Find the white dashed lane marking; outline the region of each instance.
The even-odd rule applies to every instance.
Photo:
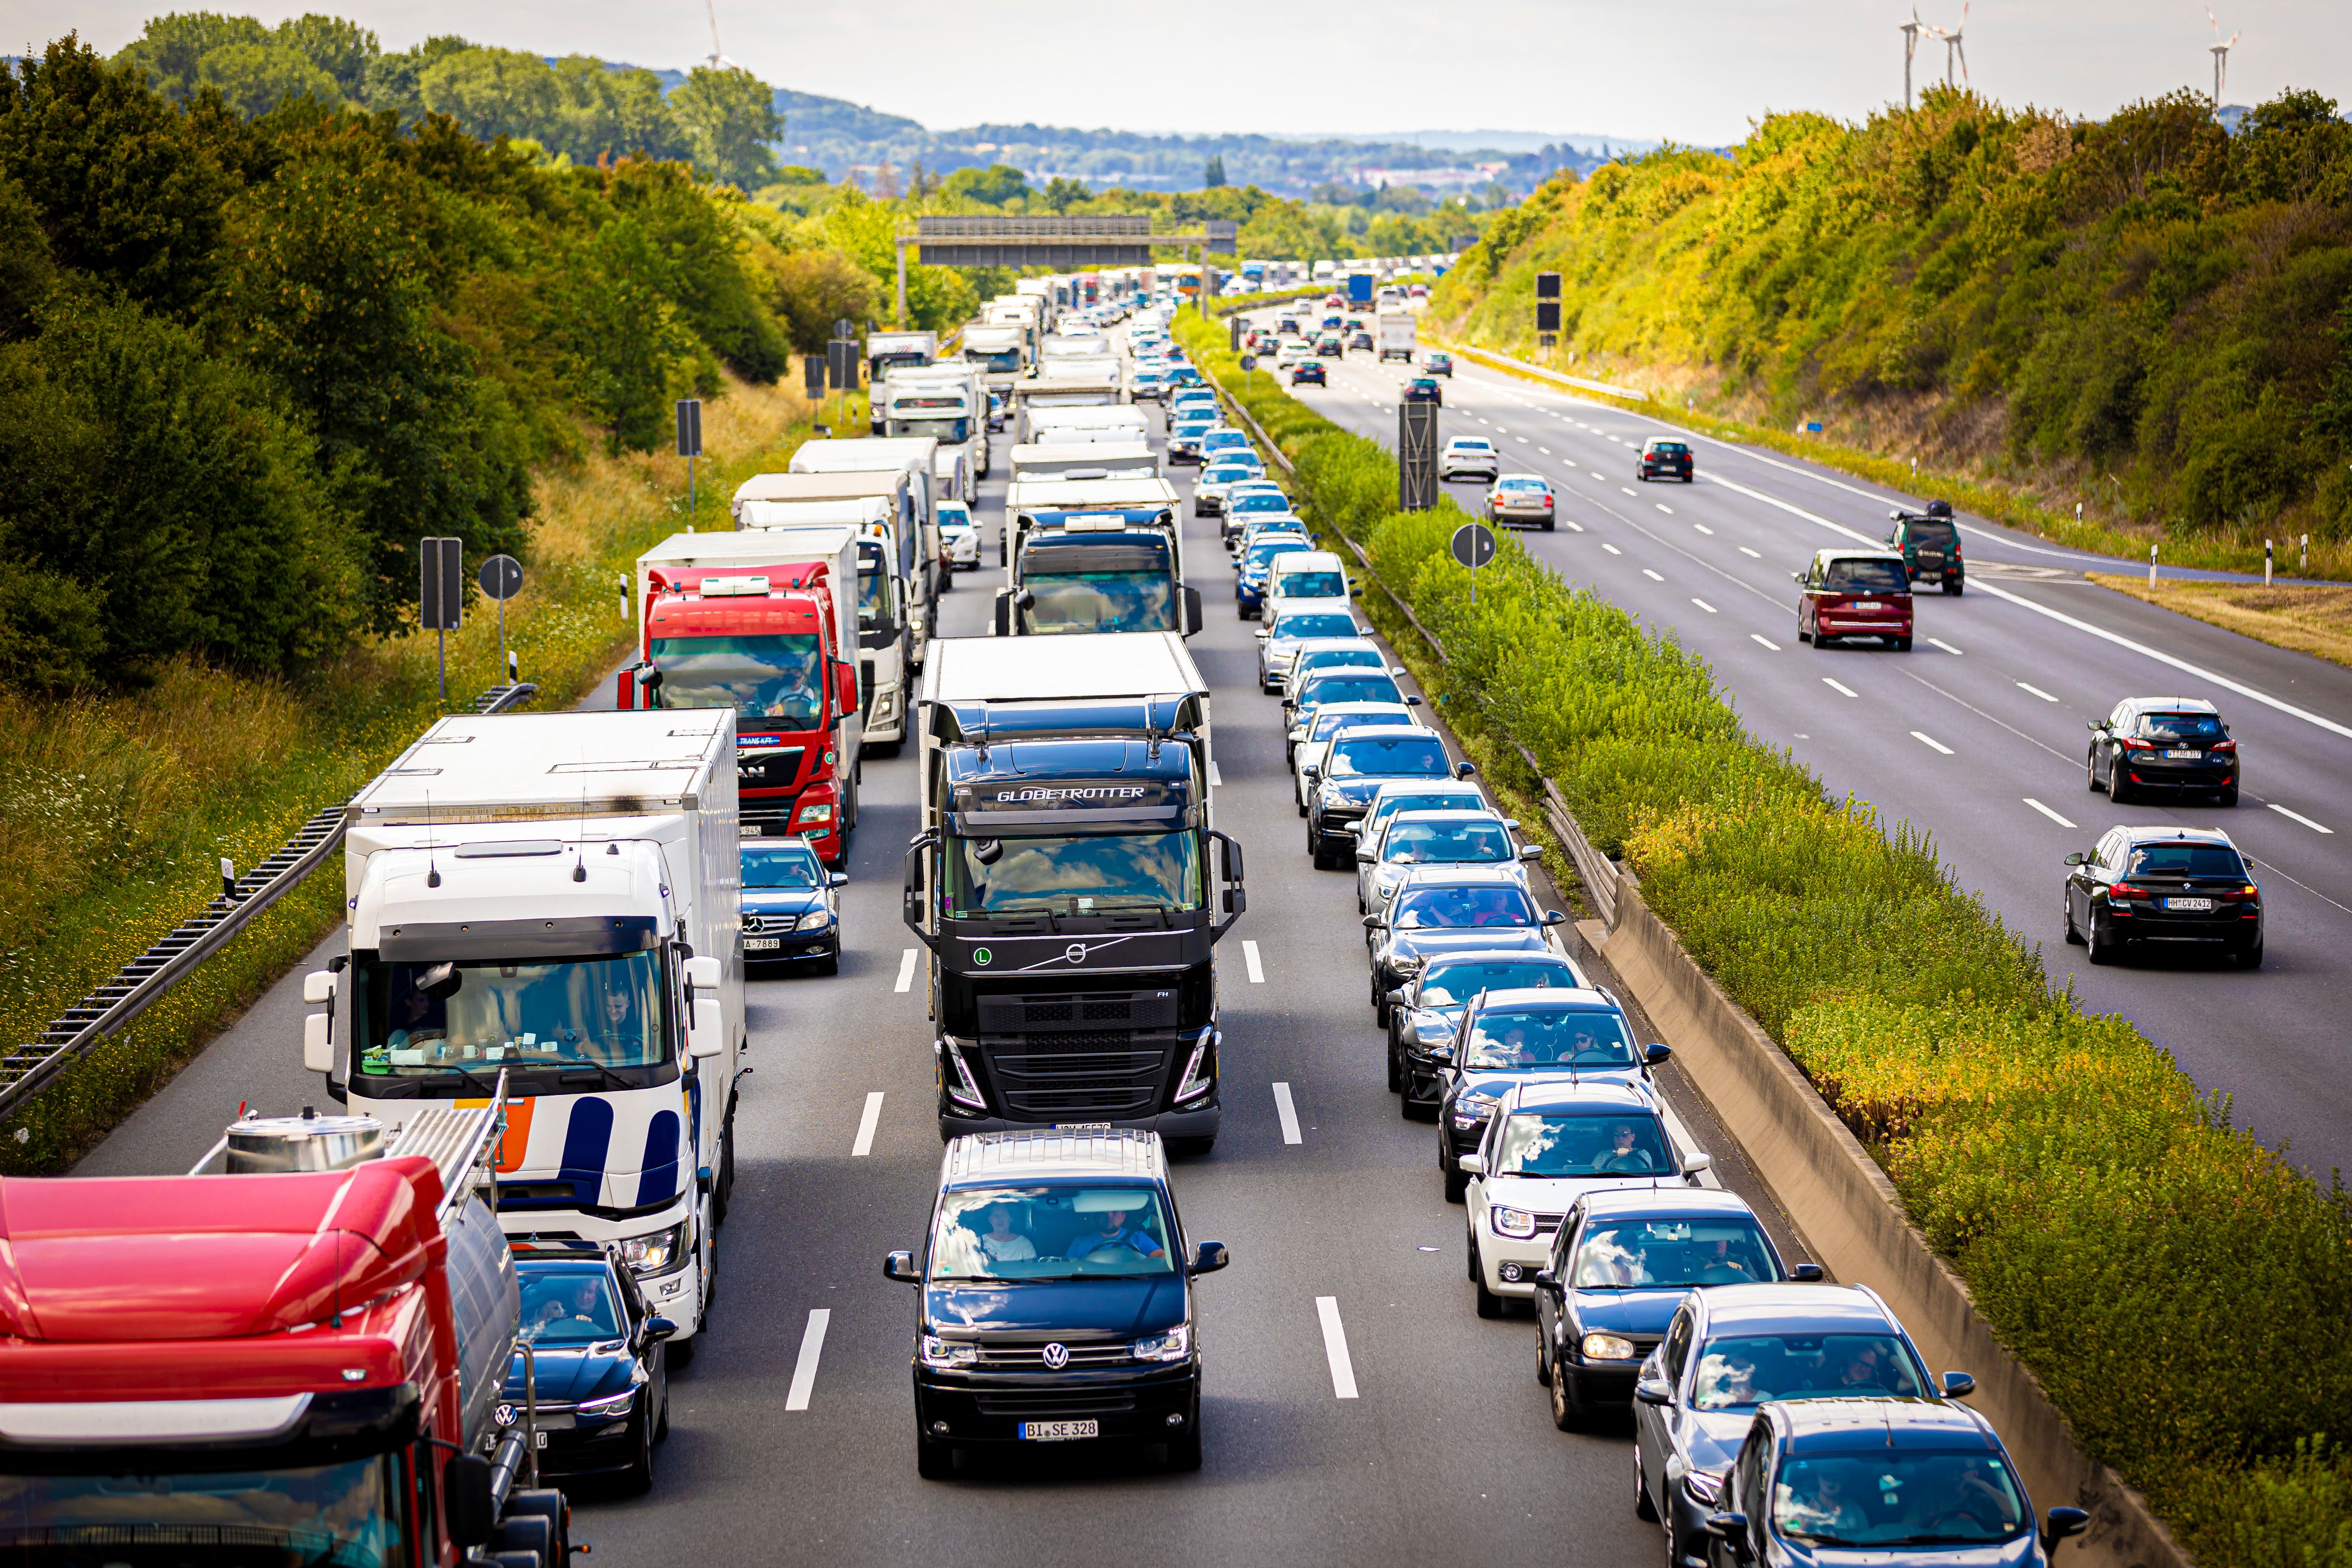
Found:
[[[2059,826],[2071,829],[2075,828],[2076,825],[2052,808],[2033,797],[2022,797],[2025,805]]]
[[[1285,1143],[1295,1145],[1303,1142],[1290,1086],[1286,1081],[1277,1081],[1271,1085]]]
[[[1335,1297],[1317,1297],[1317,1307],[1335,1395],[1338,1399],[1356,1399],[1359,1394],[1344,1329]]]
[[[1245,940],[1243,943],[1243,950],[1249,980],[1253,984],[1264,984],[1264,974],[1258,944],[1253,940]]]
[[[905,994],[910,989],[919,950],[910,948],[904,950],[894,989],[897,993]]]

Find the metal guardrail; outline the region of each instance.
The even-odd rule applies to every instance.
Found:
[[[313,815],[285,844],[214,898],[200,913],[183,921],[54,1021],[35,1039],[0,1053],[0,1120],[11,1115],[70,1065],[103,1040],[121,1032],[169,990],[234,938],[247,923],[293,889],[341,846],[346,825],[345,806],[339,805]],[[519,682],[491,688],[478,698],[472,710],[482,715],[510,710],[538,693],[535,683]]]

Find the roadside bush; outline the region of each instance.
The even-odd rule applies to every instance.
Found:
[[[1912,1219],[1967,1283],[1979,1311],[2064,1414],[2079,1444],[2140,1488],[2201,1562],[2251,1567],[2352,1563],[2341,1507],[2352,1491],[2352,1458],[2320,1436],[2352,1397],[2352,1215],[2341,1187],[2325,1189],[2239,1128],[2126,1019],[2086,1016],[2048,983],[2036,952],[1951,878],[1927,837],[1854,800],[1833,800],[1800,763],[1745,735],[1702,659],[1540,564],[1507,533],[1471,605],[1467,574],[1446,553],[1459,511],[1395,512],[1393,455],[1318,417],[1279,390],[1242,389],[1213,329],[1184,325],[1186,347],[1291,454],[1314,515],[1362,545],[1379,580],[1443,646],[1440,701],[1466,701],[1532,752],[1594,841],[1636,868],[1646,900],[1708,973],[1772,1034],[1891,1176]]]

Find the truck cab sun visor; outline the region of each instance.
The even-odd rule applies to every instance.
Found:
[[[654,917],[646,915],[616,915],[447,922],[406,922],[383,930],[377,954],[383,963],[411,963],[494,959],[537,960],[622,954],[654,949],[660,943]]]

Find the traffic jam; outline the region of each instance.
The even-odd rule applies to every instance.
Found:
[[[1523,1411],[1603,1453],[1599,1500],[1675,1565],[1820,1562],[2042,1564],[2089,1521],[2081,1509],[2036,1506],[1964,1370],[1932,1365],[1879,1293],[1830,1279],[1669,1089],[1670,1052],[1597,965],[1539,860],[1360,604],[1360,569],[1171,331],[1198,276],[1145,270],[1022,279],[958,334],[874,332],[865,346],[870,429],[814,439],[731,497],[732,531],[677,533],[635,563],[631,654],[583,710],[445,717],[352,800],[341,853],[349,950],[302,981],[301,1058],[320,1106],[238,1119],[187,1175],[9,1183],[0,1279],[0,1445],[18,1482],[5,1529],[75,1544],[26,1562],[556,1564],[679,1495],[672,1464],[725,1385],[715,1334],[784,1286],[811,1181],[751,1151],[754,1097],[786,1092],[795,1018],[869,1014],[835,1037],[921,1070],[937,1174],[857,1211],[863,1285],[887,1282],[887,1310],[848,1289],[765,1347],[788,1418],[863,1344],[888,1403],[861,1468],[979,1511],[1012,1475],[1039,1493],[1258,1463],[1256,1286],[1278,1262],[1219,1174],[1247,1149],[1305,1147],[1330,1114],[1266,1070],[1260,991],[1278,931],[1346,955],[1318,971],[1353,1022],[1318,1024],[1414,1152],[1396,1182],[1357,1175],[1375,1225],[1423,1232],[1457,1319],[1412,1325],[1429,1344],[1506,1333]],[[2101,963],[2131,943],[2198,939],[2261,963],[2260,891],[2225,834],[2117,830],[2067,866],[2064,928]],[[1413,341],[1426,272],[1400,258],[1279,308],[1245,346],[1294,386],[1354,354],[1405,362],[1407,398],[1443,405],[1454,363]],[[1897,517],[1885,549],[1824,549],[1801,568],[1800,641],[1910,649],[1915,591],[1965,585],[1948,508]],[[2089,786],[2116,797],[2238,790],[2236,748],[2210,703],[2168,697],[2124,700],[2090,736]],[[1482,480],[1485,522],[1550,531],[1563,517],[1551,483],[1465,436],[1439,451],[1441,479]],[[1318,1399],[1360,1400],[1378,1329],[1335,1287],[1298,1336]],[[893,1146],[905,1094],[866,1093],[849,1160]],[[1643,483],[1692,482],[1691,447],[1660,435],[1633,455]],[[76,1303],[93,1280],[111,1282],[103,1321]]]

